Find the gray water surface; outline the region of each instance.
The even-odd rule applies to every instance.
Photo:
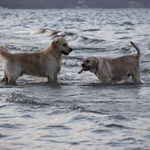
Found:
[[[150,35],[150,9],[119,9],[115,10],[97,9],[75,9],[29,10],[18,10],[0,9],[0,38],[1,44],[7,47],[12,53],[17,52],[30,52],[40,50],[45,48],[52,42],[53,38],[59,35],[64,36],[74,50],[69,56],[64,56],[62,62],[62,67],[57,84],[48,84],[45,78],[27,76],[23,76],[18,79],[16,84],[8,85],[0,82],[0,149],[5,150],[28,150],[32,149],[41,150],[48,150],[52,149],[65,150],[150,150],[150,94],[149,90],[150,86],[150,77],[149,73],[150,69],[150,43],[149,39]],[[134,48],[130,45],[130,41],[135,42],[141,49],[142,55],[140,60],[142,84],[133,84],[132,82],[123,84],[104,84],[100,83],[96,76],[89,72],[83,72],[80,76],[78,72],[81,68],[82,58],[88,56],[103,56],[114,57],[128,54],[132,54],[136,52]],[[2,62],[1,60],[0,71],[0,78],[3,78]]]

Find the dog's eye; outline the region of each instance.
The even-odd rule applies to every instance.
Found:
[[[65,47],[68,45],[66,43],[62,45]]]
[[[87,60],[86,59],[86,63],[89,63],[91,61]]]

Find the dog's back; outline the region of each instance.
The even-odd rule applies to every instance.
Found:
[[[5,47],[1,46],[0,47],[0,56],[4,58],[5,59],[9,60],[11,57],[11,53],[9,53],[7,49]]]

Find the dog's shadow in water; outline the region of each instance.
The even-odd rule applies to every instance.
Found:
[[[63,86],[69,86],[70,84],[59,81],[57,82],[53,82],[41,81],[29,80],[25,80],[21,81],[23,80],[18,80],[18,82],[10,83],[4,82],[0,82],[0,88],[15,88],[13,87],[17,88],[32,87],[32,86],[36,88],[37,87],[42,86],[54,88],[61,88]]]
[[[116,87],[121,88],[133,88],[141,86],[144,84],[146,84],[143,80],[143,82],[139,84],[135,84],[135,83],[131,81],[132,82],[121,82],[107,83],[102,83],[98,82],[100,83],[96,83],[92,82],[94,83],[89,83],[85,84],[84,82],[84,84],[80,84],[81,88],[83,86],[84,87],[88,87],[103,88],[112,88]]]

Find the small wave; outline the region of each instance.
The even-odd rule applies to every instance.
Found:
[[[26,96],[22,94],[13,92],[14,93],[12,93],[7,97],[6,101],[11,102],[25,104],[40,105],[49,105],[46,103],[42,103],[37,101],[37,98],[34,98],[34,99],[30,97]]]
[[[81,111],[83,112],[90,113],[102,115],[109,115],[109,113],[104,112],[97,110],[99,111],[93,110],[88,110],[85,109]]]
[[[122,125],[111,123],[113,124],[104,125],[109,128],[114,128],[123,129],[128,128]]]
[[[83,32],[90,31],[99,31],[101,29],[87,29],[82,31],[85,31]]]
[[[129,36],[124,36],[119,38],[117,38],[121,40],[126,39],[131,39],[131,37]]]
[[[150,52],[145,52],[143,55],[148,58],[150,58]]]
[[[133,138],[129,137],[130,138],[125,138],[120,140],[120,142],[127,144],[131,143],[134,144],[136,140],[137,139]]]
[[[47,30],[47,28],[42,28],[44,29],[40,28],[42,29],[38,29],[31,32],[30,35],[42,34],[46,32]]]
[[[78,42],[82,42],[91,43],[97,43],[104,42],[106,40],[100,39],[93,39],[83,36],[77,36],[77,38],[76,38]]]
[[[88,51],[92,50],[92,51],[105,52],[106,50],[106,48],[94,47],[86,47],[82,46],[84,47],[80,46],[82,47],[77,47],[73,48],[73,50],[77,50],[82,51],[80,50],[85,51],[83,50],[87,51],[88,49]],[[73,58],[73,57],[72,56],[72,58]],[[77,57],[77,59],[78,59],[78,58]],[[79,59],[80,59],[80,58],[79,57]]]
[[[13,52],[14,50],[14,53],[20,53],[20,51],[25,52],[30,52],[39,50],[39,46],[35,45],[31,46],[33,45],[29,46],[31,45],[16,45],[18,44],[15,45],[7,44],[6,47],[8,50]]]
[[[93,121],[94,119],[94,118],[90,116],[86,116],[82,114],[78,114],[80,115],[77,115],[71,118],[69,122],[71,122],[71,123],[80,121],[80,122],[84,121],[82,122],[87,121]]]
[[[69,108],[67,109],[72,110],[80,110],[80,111],[84,109],[83,107],[77,106],[69,106]]]
[[[136,30],[133,28],[127,28],[125,29],[130,31],[131,30]]]
[[[134,138],[127,138],[125,139],[120,139],[122,140],[108,142],[107,145],[111,145],[113,147],[117,147],[115,146],[119,145],[117,146],[122,145],[126,144],[124,145],[134,144],[135,146],[135,143],[136,139]],[[133,148],[129,147],[131,148],[125,148],[127,149],[140,150],[144,149],[142,148],[144,147],[140,148],[142,147]],[[147,148],[146,150],[148,150]]]
[[[124,31],[118,31],[114,33],[117,34],[128,34],[127,30],[126,32]]]
[[[76,67],[81,65],[81,62],[80,61],[76,61],[72,62],[73,61],[67,62],[66,61],[62,63],[63,65],[71,67],[69,66],[74,67]],[[81,58],[80,60],[82,60]]]
[[[0,138],[6,138],[7,136],[8,135],[0,134]]]
[[[76,35],[74,33],[70,32],[59,31],[59,32],[53,35],[57,36],[61,36],[65,37],[66,36],[71,36]]]
[[[50,29],[47,29],[46,32],[50,34],[52,36],[56,36],[57,34],[61,35],[62,33],[63,36],[63,32],[61,31],[54,30]],[[59,34],[60,32],[61,34]]]
[[[71,36],[75,35],[75,33],[63,31],[56,30],[45,28],[40,28],[42,29],[37,29],[31,32],[30,35],[42,34],[47,33],[51,36],[55,36],[53,37],[60,36],[64,36],[62,37],[67,36]]]
[[[42,34],[47,33],[54,38],[60,36],[64,37],[68,37],[68,36],[73,38],[74,42],[86,44],[90,44],[92,43],[97,44],[105,41],[106,40],[100,39],[92,38],[84,36],[78,35],[76,33],[65,31],[61,31],[52,29],[44,28],[40,28],[42,29],[38,29],[31,32],[30,35]],[[99,29],[91,29],[91,31],[94,31]]]
[[[83,36],[78,36],[77,39],[78,42],[82,42],[88,40],[88,38]]]
[[[130,51],[130,48],[128,47],[124,47],[126,46],[119,48],[124,51]]]
[[[150,68],[146,68],[142,70],[141,71],[141,72],[146,73],[150,73]]]
[[[87,36],[79,35],[76,33],[66,31],[62,31],[58,30],[45,28],[40,28],[42,29],[38,29],[31,32],[30,35],[44,34],[46,33],[52,37],[52,38],[59,37],[59,36],[67,38],[70,41],[68,42],[72,42],[78,45],[91,45],[91,44],[93,45],[92,50],[98,43],[98,46],[101,42],[105,42],[105,40],[103,39],[94,38]],[[91,30],[95,30],[97,29],[93,29]]]
[[[7,12],[2,15],[4,19],[5,18],[8,16],[9,16],[13,15],[9,12]]]
[[[46,129],[46,128],[49,129],[50,128],[64,130],[70,130],[70,128],[66,126],[62,125],[49,125],[43,128]]]
[[[121,26],[130,25],[134,25],[132,22],[128,21],[124,21],[121,25]]]
[[[115,120],[119,120],[122,121],[120,120],[125,121],[130,121],[130,118],[124,116],[118,115],[114,116],[109,116],[109,121],[110,119],[113,120],[111,119]]]
[[[98,129],[94,130],[91,132],[99,134],[104,133],[110,133],[110,131],[108,130],[101,129]]]

